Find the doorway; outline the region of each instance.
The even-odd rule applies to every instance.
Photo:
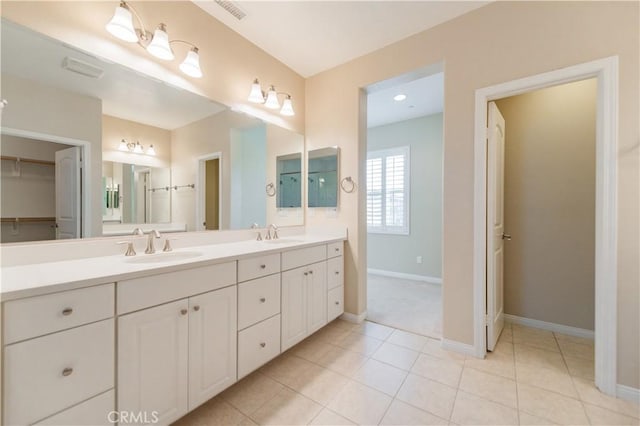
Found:
[[[617,117],[617,57],[612,57],[476,90],[474,200],[474,355],[482,358],[496,333],[495,326],[499,327],[498,317],[500,308],[489,299],[499,300],[494,280],[488,281],[489,247],[488,240],[494,237],[487,235],[487,230],[493,223],[487,214],[489,186],[491,179],[495,174],[487,160],[487,136],[492,134],[487,129],[489,102],[494,100],[529,92],[538,89],[596,77],[598,87],[597,102],[595,149],[595,263],[595,383],[600,390],[611,395],[616,394],[616,314],[617,310],[616,255],[617,216],[615,199],[617,190],[616,179],[617,159],[616,155],[617,139],[616,127]],[[494,331],[489,330],[493,323]]]
[[[222,159],[222,154],[218,152],[203,156],[198,159],[198,171],[197,202],[196,217],[197,230],[219,230],[221,226],[221,203],[222,167],[221,163]]]
[[[444,76],[440,69],[436,72],[404,76],[386,81],[368,89],[367,108],[366,212],[367,218],[367,320],[423,336],[440,338],[442,331],[442,282],[441,278],[442,170]]]

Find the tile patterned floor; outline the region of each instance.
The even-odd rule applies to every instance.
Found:
[[[375,425],[542,425],[547,424],[596,425],[640,425],[640,406],[603,395],[593,386],[593,341],[515,325],[506,326],[495,351],[482,360],[467,357],[441,349],[439,341],[369,322],[359,325],[337,320],[282,355],[177,422],[176,425],[349,425],[354,424]]]

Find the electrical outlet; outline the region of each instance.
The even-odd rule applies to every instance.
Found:
[[[422,256],[417,256],[416,258],[416,262],[417,264],[421,264],[423,263],[423,259]]]

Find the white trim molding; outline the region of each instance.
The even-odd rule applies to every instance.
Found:
[[[388,277],[395,278],[424,282],[428,283],[442,285],[442,279],[440,278],[421,275],[398,272],[393,271],[383,270],[368,268],[367,273],[369,274]]]
[[[509,314],[504,314],[505,321],[511,323],[550,331],[572,336],[580,337],[593,340],[595,335],[594,331],[550,322],[517,316]]]
[[[441,347],[446,350],[451,351],[462,354],[467,356],[476,357],[476,351],[474,345],[467,344],[452,340],[446,339],[441,339]]]
[[[636,404],[640,404],[640,389],[624,385],[618,384],[616,393],[618,398],[630,401]]]
[[[357,315],[348,312],[344,312],[339,318],[348,322],[359,324],[363,322],[366,318],[367,314],[367,311],[364,311],[364,312]]]
[[[474,328],[474,348],[476,356],[484,357],[486,353],[486,328],[484,324],[486,300],[486,190],[487,165],[486,152],[487,102],[565,83],[596,77],[598,87],[596,125],[596,174],[595,233],[596,237],[595,270],[595,383],[600,390],[609,395],[616,395],[617,391],[617,229],[617,177],[618,161],[617,157],[618,135],[618,56],[613,56],[499,84],[476,90],[475,97],[474,144],[474,249],[473,276]]]

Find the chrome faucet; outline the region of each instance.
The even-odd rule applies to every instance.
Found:
[[[259,225],[258,224],[254,222],[251,226],[251,229],[257,229],[258,231],[256,232],[258,232],[256,240],[258,241],[262,241],[263,238],[262,237],[260,230],[258,229],[259,227]]]
[[[158,238],[158,240],[161,236],[160,232],[156,230],[151,230],[148,235],[147,246],[145,250],[146,255],[147,254],[151,254],[155,253],[154,240],[154,238]]]
[[[265,238],[266,240],[277,239],[279,238],[278,235],[277,231],[278,229],[276,225],[274,224],[270,224],[267,229],[267,232]],[[271,229],[273,229],[273,234],[271,234]]]

